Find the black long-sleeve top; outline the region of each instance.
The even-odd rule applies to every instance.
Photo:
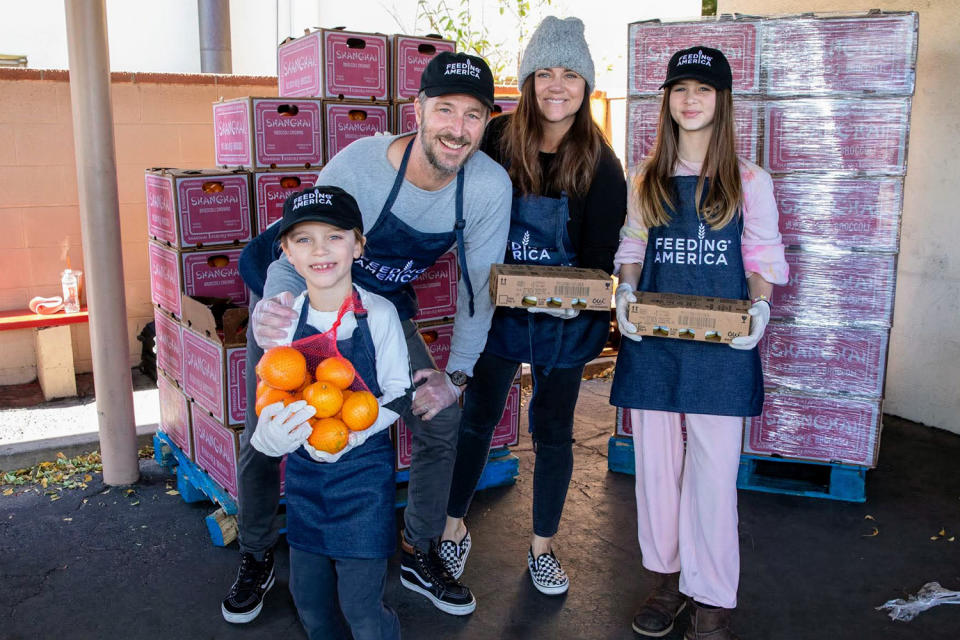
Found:
[[[570,218],[566,229],[577,254],[580,267],[601,269],[612,274],[614,256],[618,246],[620,229],[624,223],[626,212],[627,190],[623,169],[612,149],[604,142],[590,189],[584,197],[569,196]],[[506,124],[512,116],[508,114],[494,119],[487,125],[480,148],[500,164],[506,166],[501,141]],[[548,176],[556,154],[540,152],[539,156],[543,175]],[[548,190],[541,195],[556,198],[560,197],[560,192]]]

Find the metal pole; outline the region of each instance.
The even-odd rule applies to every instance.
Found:
[[[232,73],[232,62],[229,0],[198,0],[198,8],[200,43],[201,67],[201,73],[218,73],[227,74]]]
[[[137,482],[139,474],[123,274],[106,16],[104,0],[65,0],[73,123],[82,239],[84,248],[87,294],[90,319],[90,333],[104,482],[109,485],[122,485]]]

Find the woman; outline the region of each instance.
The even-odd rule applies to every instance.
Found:
[[[621,165],[591,117],[589,96],[594,84],[594,67],[579,19],[548,17],[538,27],[524,51],[518,75],[521,94],[516,112],[490,121],[481,148],[506,168],[515,188],[505,263],[599,268],[611,273],[619,232],[626,213],[626,183]],[[463,520],[486,461],[494,428],[501,417],[508,393],[522,362],[532,364],[533,392],[529,410],[529,423],[536,453],[533,508],[533,534],[528,554],[528,568],[535,588],[548,595],[566,593],[570,581],[553,552],[552,540],[557,531],[573,467],[572,443],[573,417],[584,365],[600,353],[609,335],[608,312],[536,309],[524,310],[497,308],[485,348],[475,366],[473,379],[466,388],[456,461],[447,512],[449,518],[438,550],[452,576],[461,576],[472,542]]]

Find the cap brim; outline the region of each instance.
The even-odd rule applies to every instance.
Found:
[[[493,99],[478,92],[473,87],[463,86],[459,86],[451,84],[443,87],[429,87],[421,90],[428,97],[436,97],[446,95],[458,95],[456,94],[468,95],[475,98],[490,110],[494,105]]]
[[[693,73],[687,73],[669,79],[660,86],[660,89],[663,89],[670,85],[674,84],[679,81],[687,79],[694,79],[709,85],[718,90],[727,89],[732,87],[719,85],[714,79],[701,74]]]
[[[305,215],[295,220],[283,227],[283,219],[277,232],[278,237],[282,235],[298,224],[305,222],[320,222],[348,231],[358,227],[363,232],[362,220],[359,225],[353,225],[341,216],[330,215],[326,214],[316,213]]]

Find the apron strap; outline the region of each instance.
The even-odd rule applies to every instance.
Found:
[[[381,210],[381,219],[385,213],[390,211],[398,195],[400,189],[404,181],[405,175],[413,144],[415,138],[410,140],[406,147],[391,190]]]
[[[458,250],[458,260],[461,271],[461,276],[464,280],[468,292],[469,300],[469,314],[472,318],[474,314],[474,294],[465,257],[465,249],[464,234],[465,222],[463,214],[464,169],[462,166],[457,175],[456,200],[455,212],[456,218],[454,229],[455,230]]]

